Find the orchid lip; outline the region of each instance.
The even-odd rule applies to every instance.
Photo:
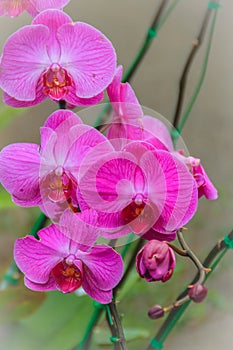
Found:
[[[69,293],[73,292],[82,286],[82,271],[71,261],[74,261],[75,256],[71,254],[66,258],[65,258],[60,262],[52,269],[51,274],[55,281],[58,289],[62,292],[65,293]]]
[[[43,93],[53,99],[57,101],[63,99],[66,95],[68,93],[73,81],[71,77],[66,70],[56,63],[53,63],[48,70],[43,73],[42,78],[44,88],[43,89]]]
[[[62,166],[58,166],[57,168],[45,176],[41,183],[41,189],[43,192],[43,196],[47,197],[51,201],[55,203],[69,201],[70,200],[75,189],[77,185],[75,180],[71,175],[71,174],[65,172],[63,167]]]

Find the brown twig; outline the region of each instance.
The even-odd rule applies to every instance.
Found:
[[[208,7],[204,16],[201,26],[200,30],[197,36],[193,41],[191,50],[189,54],[182,73],[179,84],[179,92],[174,116],[173,123],[174,128],[177,128],[180,117],[181,111],[183,105],[184,97],[186,89],[186,85],[189,71],[196,54],[202,43],[205,35],[207,26],[210,18],[211,17],[212,9]]]

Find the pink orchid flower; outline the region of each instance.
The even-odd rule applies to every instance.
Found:
[[[197,193],[196,182],[185,164],[179,160],[169,152],[155,149],[152,145],[148,150],[148,144],[136,141],[127,144],[123,150],[110,152],[88,167],[84,164],[89,159],[84,159],[80,167],[79,178],[79,190],[80,206],[82,210],[89,208],[96,210],[99,216],[99,225],[106,231],[102,235],[106,237],[119,237],[132,232],[136,234],[142,235],[146,233],[151,229],[160,233],[160,240],[167,240],[167,234],[169,239],[174,239],[176,231],[191,219],[197,208]]]
[[[25,285],[29,288],[36,291],[48,291],[57,289],[64,293],[68,293],[73,292],[82,286],[84,290],[90,297],[99,302],[105,304],[111,302],[112,298],[112,290],[119,282],[122,276],[123,270],[123,264],[121,256],[114,250],[108,246],[104,244],[93,246],[97,239],[96,223],[92,211],[75,214],[66,212],[60,224],[65,226],[52,225],[38,232],[39,240],[31,236],[27,236],[16,241],[14,249],[14,257],[17,264],[20,269],[25,275]],[[85,221],[89,221],[93,225],[87,225]],[[72,236],[68,237],[67,232]]]
[[[68,4],[70,0],[0,0],[0,16],[7,14],[8,16],[12,18],[20,15],[25,10],[34,17],[35,16],[40,12],[41,12],[48,9],[61,9],[66,5]]]
[[[35,105],[43,101],[47,97],[56,102],[61,100],[65,100],[72,105],[89,105],[97,103],[102,99],[104,90],[110,83],[113,78],[116,67],[116,56],[114,48],[108,39],[99,31],[93,27],[85,23],[79,22],[74,23],[70,17],[62,11],[56,10],[47,10],[36,16],[31,25],[23,27],[9,37],[4,46],[0,67],[0,87],[5,91],[4,102],[14,107],[22,107]]]
[[[2,184],[11,195],[14,202],[19,205],[24,206],[40,206],[43,211],[49,216],[55,220],[55,216],[64,211],[69,206],[74,211],[78,211],[78,203],[76,195],[77,187],[77,175],[80,164],[83,158],[88,154],[89,150],[100,144],[109,143],[105,137],[95,129],[82,123],[81,119],[76,116],[73,112],[65,110],[60,110],[53,113],[47,120],[41,130],[41,147],[35,144],[25,143],[12,144],[5,147],[0,153],[0,180]]]

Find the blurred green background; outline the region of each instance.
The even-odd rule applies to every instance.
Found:
[[[232,68],[233,56],[232,40],[233,24],[233,2],[223,0],[218,15],[208,68],[203,87],[182,135],[191,155],[200,158],[207,172],[219,191],[219,200],[211,202],[201,198],[198,212],[188,226],[186,237],[188,242],[202,259],[213,244],[232,228],[233,198],[233,146],[232,142],[233,120],[233,72]],[[132,85],[142,105],[157,111],[170,121],[173,117],[178,91],[179,79],[194,38],[200,27],[208,1],[198,0],[181,0],[159,33],[132,81]],[[230,251],[221,265],[208,282],[209,294],[208,301],[200,305],[192,305],[177,330],[165,345],[165,349],[207,349],[232,348],[231,331],[233,324],[233,258]],[[89,0],[72,0],[65,10],[76,20],[88,22],[104,32],[111,40],[117,52],[119,64],[123,64],[125,71],[139,48],[160,1],[144,0],[93,1]],[[0,333],[6,348],[11,350],[35,348],[36,344],[46,338],[45,343],[41,348],[49,350],[58,349],[70,349],[69,344],[75,344],[76,335],[82,332],[91,306],[80,307],[78,300],[76,308],[73,307],[76,297],[59,295],[55,292],[46,303],[50,303],[51,309],[56,310],[54,315],[45,312],[45,305],[40,310],[38,319],[34,320],[34,329],[31,318],[25,320],[21,338],[17,338],[17,325],[2,326]],[[137,282],[131,286],[124,299],[119,305],[120,312],[124,314],[123,326],[140,328],[142,337],[154,334],[160,321],[153,322],[146,317],[147,310],[154,304],[163,304],[170,303],[191,279],[194,272],[193,266],[180,258],[174,277],[166,284],[148,284],[143,281]],[[56,109],[56,105],[47,100],[40,106],[25,110],[20,114],[6,113],[0,121],[0,147],[15,142],[39,142],[39,128],[50,113]],[[37,209],[23,209],[9,204],[9,208],[0,208],[0,272],[3,273],[11,261],[13,244],[16,237],[24,235],[29,231],[38,213]],[[16,19],[0,18],[1,37],[0,43],[1,47],[9,35],[23,25],[30,23],[30,15],[24,14]],[[196,57],[189,76],[185,104],[189,101],[198,80],[203,59],[206,39]],[[130,343],[129,349],[141,350],[148,340],[139,340]],[[104,350],[101,328],[95,334]],[[72,334],[70,343],[65,340],[70,331]],[[8,319],[4,312],[1,322]],[[16,309],[12,303],[9,313]],[[25,301],[34,297],[25,295]],[[0,103],[0,112],[5,107]],[[5,305],[11,302],[3,299]],[[14,335],[14,343],[9,335]],[[5,196],[1,191],[1,199]]]

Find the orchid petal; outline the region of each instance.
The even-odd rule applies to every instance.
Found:
[[[16,240],[14,250],[14,258],[19,268],[32,282],[39,283],[44,283],[48,282],[50,275],[51,270],[63,259],[63,256],[55,250],[42,244],[32,236],[26,236],[25,238],[21,238]]]
[[[171,137],[166,126],[158,119],[148,116],[144,116],[143,120],[142,121],[144,128],[144,140],[149,142],[155,145],[155,147],[159,149],[163,149],[171,151],[174,149]]]
[[[61,46],[61,57],[60,64],[68,71],[75,81],[76,87],[76,96],[83,98],[89,98],[95,96],[103,91],[108,86],[112,79],[116,68],[116,55],[111,43],[100,31],[85,23],[79,22],[75,24],[66,24],[59,28],[58,31],[57,36]]]
[[[48,117],[48,118],[44,124],[44,127],[53,129],[57,133],[62,133],[64,134],[68,132],[72,126],[83,123],[81,119],[74,112],[66,110],[59,110],[54,112]]]
[[[52,291],[57,289],[56,283],[52,275],[46,283],[37,283],[33,282],[29,279],[25,277],[24,279],[24,283],[26,287],[34,291],[39,291],[43,292]]]
[[[63,214],[60,220],[59,224],[63,233],[73,241],[72,251],[71,249],[69,253],[76,254],[81,244],[83,246],[82,250],[86,250],[90,248],[97,241],[98,237],[98,218],[97,213],[93,210],[87,210],[80,213],[75,213],[77,214],[72,213],[68,208]]]
[[[21,108],[33,106],[39,104],[44,101],[46,97],[44,93],[43,92],[42,80],[40,78],[39,80],[36,87],[36,96],[34,100],[28,101],[22,101],[18,100],[13,97],[12,97],[6,93],[4,93],[4,103],[5,103],[10,106],[18,108]]]
[[[39,185],[39,172],[40,158],[38,150],[39,146],[35,144],[18,143],[20,144],[13,144],[6,147],[1,151],[0,156],[0,180],[2,184],[12,196],[14,201],[18,204],[24,206],[31,206],[38,205],[41,201]]]
[[[65,6],[71,1],[69,0],[29,0],[36,3],[36,7],[39,13],[43,11],[51,8],[56,9],[61,9]]]
[[[0,3],[0,16],[1,16],[5,14],[12,18],[17,16],[21,14],[27,7],[28,6],[28,2],[27,0],[23,1],[2,0]]]
[[[54,62],[59,62],[61,52],[60,45],[57,39],[57,32],[60,27],[65,24],[73,22],[72,21],[72,20],[67,14],[62,11],[56,10],[51,9],[51,10],[44,11],[36,16],[31,24],[36,25],[42,25],[46,26],[49,30],[49,39],[47,43],[47,51],[50,58],[51,62],[56,63]]]
[[[1,62],[0,79],[0,87],[8,94],[15,99],[23,101],[32,101],[36,99],[36,91],[39,80],[44,70],[50,63],[46,49],[49,37],[49,31],[47,27],[43,25],[37,25],[33,26],[26,26],[18,30],[16,33],[12,34],[6,42],[4,48]]]
[[[105,245],[99,245],[94,247],[91,252],[85,253],[80,254],[80,258],[83,263],[83,278],[88,285],[93,288],[97,287],[102,290],[107,291],[115,287],[119,282],[122,276],[123,272],[123,262],[121,256],[117,253],[110,247]]]
[[[71,104],[75,106],[89,106],[101,102],[104,96],[104,93],[102,92],[95,96],[90,98],[81,98],[76,95],[76,88],[74,82],[69,90],[69,91],[65,97],[66,101]]]

